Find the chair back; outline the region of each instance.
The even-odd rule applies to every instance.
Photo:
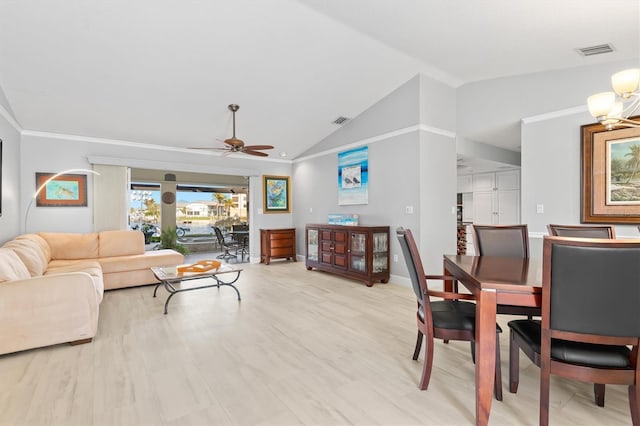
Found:
[[[564,225],[550,224],[547,226],[550,236],[557,236],[566,237],[585,238],[615,239],[615,228],[611,225]]]
[[[213,228],[216,235],[218,242],[221,247],[225,245],[225,241],[222,232],[219,227],[215,226]]]
[[[249,225],[245,224],[234,224],[233,226],[232,224],[232,229],[234,232],[237,231],[249,231]]]
[[[560,237],[544,237],[543,278],[542,327],[565,332],[593,335],[627,337],[640,337],[640,240],[589,240]]]
[[[529,258],[529,252],[528,229],[526,224],[508,225],[474,225],[472,227],[473,236],[478,255],[483,256],[491,256],[512,257]]]
[[[396,234],[401,247],[412,285],[419,307],[419,313],[423,318],[424,322],[431,322],[431,311],[429,301],[427,294],[427,283],[423,266],[417,246],[411,230],[402,228],[397,228]]]

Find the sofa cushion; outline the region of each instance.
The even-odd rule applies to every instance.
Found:
[[[41,252],[44,258],[44,262],[47,263],[51,260],[51,251],[49,246],[47,242],[42,237],[37,234],[24,234],[14,238],[17,240],[29,240],[35,242],[41,248]]]
[[[3,247],[8,248],[14,251],[25,265],[32,277],[41,276],[47,268],[47,261],[45,260],[45,256],[40,247],[35,241],[27,239],[15,239],[6,243]]]
[[[83,260],[52,260],[49,264],[49,266],[44,275],[51,275],[76,272],[83,272],[90,275],[94,283],[98,297],[99,304],[102,300],[104,289],[103,273],[100,264],[95,260],[81,259]]]
[[[98,259],[104,274],[149,269],[154,266],[176,265],[184,263],[184,256],[176,251],[168,249],[143,252],[143,254],[126,256],[105,257]]]
[[[16,253],[11,249],[2,247],[4,248],[0,248],[0,283],[5,282],[26,279],[31,277],[27,268]]]
[[[51,249],[51,259],[55,260],[60,259],[93,259],[98,257],[99,253],[99,247],[98,233],[79,234],[71,233],[47,233],[43,232],[38,234],[45,239]]]
[[[99,257],[101,258],[105,257],[122,256],[143,254],[145,249],[144,238],[144,234],[140,231],[115,230],[111,231],[103,231],[99,233]]]

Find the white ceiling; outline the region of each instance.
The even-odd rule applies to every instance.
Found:
[[[353,118],[419,72],[453,85],[511,75],[638,58],[640,49],[640,1],[636,0],[222,0],[203,1],[185,0],[0,0],[0,86],[7,100],[0,100],[24,129],[183,147],[220,146],[217,141],[231,136],[231,115],[226,105],[237,102],[237,136],[249,144],[274,144],[273,157],[285,150],[291,159],[339,128],[331,122],[340,115]],[[616,52],[587,59],[579,56],[574,49],[602,43],[613,43]]]

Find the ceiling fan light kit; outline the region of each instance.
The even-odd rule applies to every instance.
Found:
[[[237,152],[255,156],[267,157],[268,154],[260,151],[265,150],[273,149],[274,147],[270,145],[245,145],[243,141],[236,137],[236,128],[235,113],[241,108],[236,104],[229,104],[228,109],[233,113],[233,134],[231,138],[226,139],[223,141],[226,147],[222,148],[192,148],[195,149],[209,149],[226,151],[223,155],[227,155]]]

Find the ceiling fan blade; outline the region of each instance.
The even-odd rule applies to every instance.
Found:
[[[246,154],[257,156],[266,157],[268,156],[268,154],[263,152],[250,150],[245,149],[245,150],[240,151]]]
[[[249,146],[244,146],[245,150],[247,149],[252,150],[264,150],[273,149],[274,147],[270,145],[247,145]]]
[[[230,148],[218,147],[188,147],[188,149],[201,150],[212,150],[219,151],[217,150],[228,151],[229,149]]]

